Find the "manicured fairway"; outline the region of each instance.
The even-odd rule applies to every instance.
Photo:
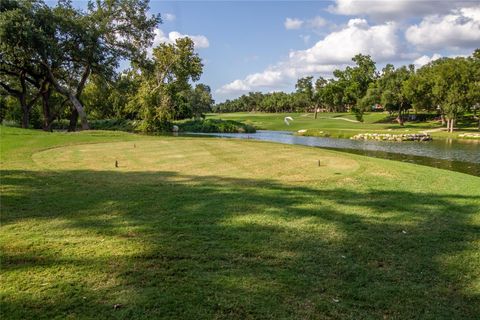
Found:
[[[313,148],[240,140],[181,137],[151,137],[109,132],[48,133],[1,127],[1,292],[0,319],[330,319],[477,319],[480,314],[480,178],[437,169]]]
[[[457,138],[459,134],[467,132],[478,132],[478,123],[460,123],[462,130],[457,130],[453,133],[439,131],[442,127],[440,123],[436,121],[420,122],[407,122],[402,126],[395,122],[386,122],[387,113],[379,112],[372,112],[364,114],[364,122],[359,122],[355,120],[355,116],[351,113],[318,113],[316,120],[313,113],[243,113],[229,113],[209,114],[208,117],[240,121],[253,125],[259,129],[270,130],[282,130],[287,131],[308,130],[308,135],[322,135],[327,134],[332,137],[348,138],[359,133],[392,133],[396,134],[405,133],[413,133],[427,131],[436,138],[449,138],[453,139]],[[295,119],[288,125],[285,124],[284,119],[287,115]]]

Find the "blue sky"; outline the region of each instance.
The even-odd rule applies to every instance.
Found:
[[[301,17],[305,18],[323,15],[331,21],[340,23],[345,19],[325,12],[329,2],[246,2],[219,2],[215,1],[205,2],[154,2],[150,3],[153,12],[167,13],[175,15],[175,19],[171,21],[165,21],[158,27],[166,33],[177,31],[183,34],[194,35],[203,35],[208,38],[209,44],[208,48],[196,48],[198,52],[204,60],[205,66],[201,81],[210,85],[214,92],[227,83],[259,71],[288,57],[289,50],[305,49],[328,32],[328,28],[316,30],[286,30],[284,24],[287,17]],[[307,44],[301,36],[311,36]],[[224,96],[216,93],[218,99]]]
[[[234,98],[249,91],[292,91],[298,77],[309,75],[329,77],[334,69],[343,68],[351,62],[351,57],[357,53],[370,54],[380,67],[389,62],[397,65],[415,63],[417,67],[441,56],[469,55],[476,48],[480,47],[480,1],[416,0],[349,0],[294,2],[290,1],[154,1],[150,3],[152,13],[161,13],[164,22],[158,26],[155,44],[172,41],[179,36],[188,35],[195,41],[197,50],[205,64],[201,81],[211,86],[215,99],[220,102],[228,98]]]

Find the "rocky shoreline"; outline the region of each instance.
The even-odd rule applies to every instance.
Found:
[[[368,133],[361,134],[357,134],[349,139],[356,140],[368,140],[391,141],[396,141],[400,142],[405,141],[429,141],[433,140],[431,136],[427,134],[423,133],[413,134],[388,134]]]
[[[480,139],[480,133],[462,133],[464,134],[459,134],[458,138],[471,139]]]

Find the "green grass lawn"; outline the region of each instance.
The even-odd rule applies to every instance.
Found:
[[[450,171],[314,148],[241,140],[183,137],[152,137],[113,132],[49,133],[1,127],[1,242],[0,319],[412,319],[477,319],[480,312],[480,178]]]
[[[364,122],[355,122],[355,116],[350,113],[319,113],[316,120],[313,113],[233,113],[209,114],[208,117],[239,121],[256,126],[258,129],[291,131],[308,130],[308,135],[320,135],[327,134],[332,137],[348,138],[359,133],[391,133],[395,134],[408,133],[416,133],[434,129],[442,128],[441,124],[435,121],[419,122],[406,122],[403,127],[396,123],[384,121],[388,114],[377,112],[371,112],[364,115]],[[459,123],[463,128],[452,133],[442,132],[431,132],[430,134],[436,138],[458,138],[459,133],[472,132],[478,132],[478,128],[476,123]],[[284,124],[284,119],[287,115],[295,119],[288,125]]]

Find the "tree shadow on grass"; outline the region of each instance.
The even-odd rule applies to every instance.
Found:
[[[61,171],[55,172],[2,171],[2,232],[10,241],[2,241],[1,269],[5,288],[1,308],[2,318],[52,318],[56,317],[209,319],[216,318],[353,318],[422,318],[475,319],[480,313],[480,296],[474,284],[478,279],[479,262],[475,253],[480,227],[471,220],[479,213],[480,197],[473,195],[443,194],[428,192],[420,194],[405,190],[357,190],[352,186],[337,189],[283,184],[271,180],[229,178],[214,176],[191,176],[170,172]]]

